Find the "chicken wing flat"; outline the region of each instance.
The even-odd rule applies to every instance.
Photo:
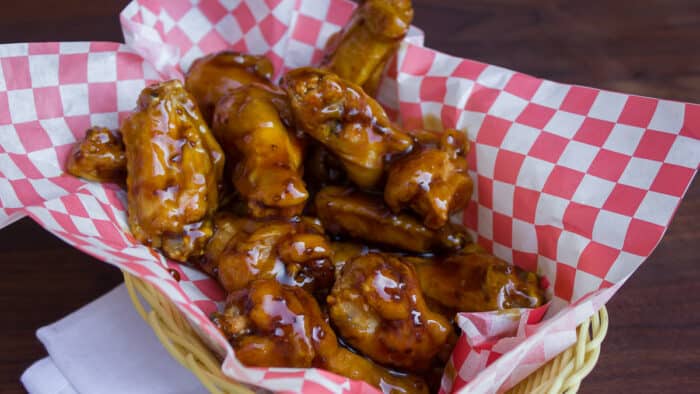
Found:
[[[534,308],[542,305],[545,300],[544,293],[539,284],[539,279],[537,275],[510,264],[494,256],[483,253],[460,253],[449,257],[442,261],[433,260],[413,261],[423,292],[427,298],[455,312],[476,312],[502,310],[512,308]]]
[[[327,231],[332,234],[352,236],[376,244],[382,244],[407,251],[423,253],[439,250],[459,250],[468,243],[469,237],[464,228],[460,226],[449,222],[438,230],[433,230],[426,227],[414,216],[402,213],[393,214],[380,198],[349,188],[330,186],[319,191],[315,198],[316,213]]]
[[[294,221],[270,220],[261,221],[238,217],[225,213],[219,213],[215,219],[215,232],[207,246],[203,265],[205,270],[217,276],[224,289],[230,292],[246,288],[254,279],[272,278],[284,284],[303,288],[313,293],[324,295],[331,286],[334,278],[334,267],[331,260],[332,250],[320,224],[316,219],[304,218]]]
[[[223,313],[215,316],[215,321],[232,344],[237,358],[247,366],[256,367],[270,367],[323,368],[353,379],[361,379],[387,393],[427,393],[427,387],[421,379],[409,375],[394,373],[340,346],[335,334],[326,321],[315,299],[303,289],[284,285],[272,280],[258,280],[251,283],[249,287],[230,294],[227,300],[227,306]]]
[[[416,148],[410,153],[390,164],[384,192],[384,200],[394,213],[398,213],[401,209],[409,207],[424,219],[424,223],[428,228],[437,229],[448,223],[449,215],[464,208],[471,198],[473,183],[467,171],[466,155],[469,149],[469,144],[465,134],[449,128],[440,136],[435,136],[436,142],[424,140],[416,144]]]
[[[286,74],[282,83],[289,96],[297,127],[324,145],[340,159],[351,181],[362,188],[369,189],[376,187],[384,174],[385,162],[389,156],[407,151],[413,146],[411,137],[393,125],[389,120],[385,112],[377,102],[362,91],[360,87],[344,80],[332,73],[318,69],[306,67],[293,70]]]
[[[125,183],[126,177],[126,155],[121,132],[102,127],[93,127],[87,130],[84,139],[75,144],[68,158],[66,169],[68,173],[91,181]]]
[[[238,192],[247,202],[250,214],[255,217],[292,217],[300,214],[308,197],[308,193],[303,178],[303,153],[301,141],[290,131],[284,121],[289,119],[289,110],[284,92],[256,84],[249,84],[233,90],[218,103],[215,113],[213,130],[228,156],[238,158],[233,175],[233,182]]]
[[[368,0],[359,6],[355,11],[350,21],[339,37],[329,40],[330,53],[325,58],[323,64],[341,77],[363,87],[368,94],[374,95],[378,86],[379,79],[387,61],[393,56],[401,41],[407,33],[413,18],[413,8],[410,0]]]
[[[442,316],[431,311],[425,303],[414,268],[397,257],[384,254],[372,253],[353,258],[346,263],[328,298],[328,302],[331,320],[343,339],[353,347],[378,363],[411,371],[424,371],[429,369],[441,348],[447,345],[452,329],[450,322]]]
[[[145,244],[161,249],[167,257],[181,261],[201,254],[212,231],[211,216],[218,206],[218,192],[224,165],[224,154],[200,114],[193,99],[179,81],[174,80],[150,86],[141,91],[136,110],[123,122],[122,131],[126,151],[128,206],[128,223],[135,238]]]
[[[216,105],[220,99],[234,89],[249,83],[272,84],[271,79],[274,71],[271,62],[266,57],[251,55],[230,51],[223,51],[201,57],[193,62],[186,76],[185,87],[194,97],[205,120],[211,125],[212,118]]]

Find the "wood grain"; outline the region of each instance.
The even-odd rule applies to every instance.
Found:
[[[416,24],[426,32],[428,46],[459,56],[468,57],[554,80],[676,100],[700,102],[700,3],[696,0],[416,0]],[[642,393],[674,392],[685,393],[697,392],[700,385],[700,262],[700,184],[696,181],[691,187],[663,241],[649,259],[609,303],[611,325],[598,366],[584,383],[581,393],[633,392]],[[24,392],[18,380],[22,371],[46,352],[33,334],[37,328],[54,321],[120,283],[119,271],[95,260],[66,245],[26,219],[0,231],[0,257],[3,273],[0,277],[0,309],[4,324],[0,325],[0,393]],[[88,2],[77,0],[50,1],[46,0],[24,0],[3,6],[0,42],[87,40],[122,41],[117,14],[128,1],[106,0]]]

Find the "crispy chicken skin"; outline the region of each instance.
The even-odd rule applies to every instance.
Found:
[[[146,87],[140,94],[136,110],[124,121],[121,129],[126,150],[127,173],[128,222],[134,237],[142,243],[162,250],[167,257],[184,262],[191,256],[200,255],[212,231],[211,216],[218,206],[218,192],[224,165],[224,154],[203,119],[192,98],[179,81],[173,80]]]
[[[386,160],[392,155],[408,151],[412,146],[412,138],[390,122],[385,112],[377,102],[362,91],[360,87],[327,71],[306,67],[292,70],[284,76],[282,84],[289,96],[297,127],[324,145],[340,159],[351,181],[362,188],[369,189],[377,187],[384,173]]]
[[[393,55],[407,32],[413,18],[413,9],[410,0],[369,0],[358,6],[351,19],[342,32],[328,43],[329,53],[322,64],[343,78],[363,87],[368,94],[375,95],[379,80],[386,63]]]
[[[346,263],[327,300],[329,307],[331,321],[345,341],[359,351],[381,364],[412,371],[424,371],[430,368],[435,357],[447,342],[453,329],[450,322],[442,316],[433,312],[427,307],[412,265],[401,261],[399,257],[383,254],[372,253],[353,258]]]
[[[283,91],[257,84],[249,84],[233,90],[218,103],[214,116],[213,131],[229,157],[238,157],[233,174],[233,182],[238,192],[247,202],[249,213],[254,217],[291,217],[300,214],[308,197],[306,186],[302,178],[303,173],[303,155],[302,142],[288,129],[290,116],[286,96]]]
[[[422,253],[438,250],[460,250],[469,240],[465,228],[449,222],[438,230],[433,230],[426,227],[416,218],[411,215],[402,213],[393,214],[380,198],[349,188],[330,186],[319,191],[315,198],[315,206],[317,214],[327,232],[338,235],[352,236],[372,243],[381,244],[407,251]]]
[[[412,152],[392,163],[389,168],[387,180],[384,191],[384,199],[393,212],[397,213],[404,208],[410,208],[424,219],[424,225],[435,230],[446,224],[451,214],[464,208],[471,198],[473,184],[468,174],[466,156],[469,149],[469,144],[465,134],[453,129],[449,129],[442,133],[422,132]]]
[[[68,158],[66,165],[67,172],[73,175],[90,181],[124,183],[126,178],[126,155],[121,132],[102,127],[92,127],[86,131],[85,138],[75,144]]]
[[[194,97],[205,120],[211,125],[212,118],[216,104],[224,96],[234,89],[249,83],[272,84],[271,79],[274,71],[271,62],[266,57],[251,55],[230,51],[223,51],[201,57],[193,62],[186,76],[185,87]]]
[[[272,280],[264,280],[253,281],[248,288],[229,294],[225,311],[215,317],[215,321],[232,344],[237,358],[247,366],[258,367],[270,367],[323,368],[350,378],[363,380],[387,393],[427,393],[427,387],[421,379],[409,375],[394,373],[340,346],[337,337],[326,321],[315,299],[303,289],[284,285]]]
[[[539,285],[539,279],[537,275],[510,264],[496,257],[482,252],[470,253],[463,252],[448,257],[442,261],[434,260],[413,260],[422,290],[427,298],[454,312],[477,312],[499,310],[514,308],[532,308],[540,306],[545,302],[544,292]]]
[[[227,292],[243,289],[256,279],[273,278],[286,285],[302,287],[312,293],[325,295],[332,285],[334,277],[334,267],[331,260],[332,250],[320,224],[316,219],[302,218],[296,221],[268,220],[254,220],[247,218],[236,217],[227,213],[219,213],[215,219],[215,231],[206,249],[205,257],[202,262],[205,271],[215,275]]]

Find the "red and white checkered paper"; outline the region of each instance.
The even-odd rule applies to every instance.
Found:
[[[489,393],[507,389],[575,342],[575,327],[601,307],[656,247],[700,163],[700,106],[554,83],[498,67],[446,55],[422,46],[422,33],[417,29],[404,41],[381,86],[380,101],[406,128],[431,127],[437,117],[445,127],[465,128],[473,144],[469,160],[476,187],[472,202],[462,217],[480,243],[498,256],[548,278],[550,307],[504,314],[492,313],[463,313],[457,318],[463,332],[443,377],[442,391]],[[133,108],[141,88],[154,81],[180,77],[195,58],[222,48],[267,55],[276,66],[278,76],[287,69],[316,62],[328,37],[346,23],[355,5],[347,0],[137,0],[128,5],[120,16],[127,45],[102,42],[13,44],[0,46],[0,228],[28,215],[63,240],[89,254],[147,280],[173,300],[209,344],[225,358],[221,370],[235,379],[272,390],[297,393],[376,392],[371,386],[317,369],[245,368],[207,317],[225,296],[218,285],[204,274],[172,262],[134,240],[126,225],[124,192],[116,186],[85,182],[64,173],[63,166],[69,150],[91,124],[113,127]],[[178,270],[182,280],[177,283],[166,269]]]

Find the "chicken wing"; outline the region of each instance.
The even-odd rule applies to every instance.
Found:
[[[75,144],[68,158],[66,169],[68,173],[91,181],[125,183],[126,177],[126,155],[121,132],[102,127],[93,127],[87,130],[84,139]]]
[[[381,106],[358,86],[344,80],[330,72],[307,67],[293,70],[285,75],[282,84],[289,96],[297,127],[324,145],[340,159],[350,179],[361,188],[370,189],[378,185],[384,173],[386,159],[392,155],[405,152],[412,147],[412,138],[391,123]]]
[[[329,41],[329,52],[322,64],[343,78],[363,87],[368,94],[374,95],[378,86],[378,82],[386,63],[393,55],[407,32],[413,18],[413,9],[410,0],[369,0],[357,7],[350,21],[340,35]]]
[[[123,122],[122,129],[127,163],[128,221],[131,231],[136,239],[145,244],[161,249],[167,257],[183,262],[191,256],[200,255],[212,231],[211,216],[218,206],[218,194],[224,163],[224,155],[198,110],[193,100],[179,81],[174,80],[153,85],[144,89],[139,96],[137,109]]]
[[[226,213],[219,213],[215,219],[215,232],[207,246],[205,255],[201,262],[204,269],[217,277],[224,289],[230,292],[242,289],[255,279],[273,278],[286,285],[301,287],[317,295],[325,295],[333,283],[334,275],[334,267],[331,260],[332,250],[321,225],[316,219],[302,218],[296,221],[266,220],[262,221],[239,217]]]
[[[213,130],[228,156],[238,158],[233,174],[233,182],[238,192],[246,200],[251,215],[255,217],[289,217],[301,214],[309,193],[302,178],[303,151],[301,142],[288,128],[284,120],[290,118],[286,97],[283,91],[255,84],[249,84],[233,90],[219,102],[215,110]]]
[[[403,207],[409,207],[424,219],[424,225],[435,230],[447,224],[449,215],[464,208],[471,197],[473,185],[467,171],[466,155],[470,146],[465,134],[449,128],[440,136],[433,137],[437,142],[429,141],[424,137],[409,154],[391,163],[384,191],[384,200],[394,213],[398,213]]]
[[[274,71],[271,62],[266,57],[251,55],[230,51],[223,51],[201,57],[193,62],[186,76],[185,87],[194,97],[205,120],[211,125],[212,118],[216,105],[220,99],[234,89],[249,83],[272,84],[271,79]]]
[[[335,334],[326,321],[315,299],[302,289],[281,284],[273,280],[258,280],[251,283],[249,287],[230,294],[224,312],[215,316],[214,320],[231,343],[239,360],[246,365],[253,367],[270,367],[323,368],[350,378],[363,380],[387,393],[427,393],[427,387],[421,379],[409,375],[394,373],[340,346]]]
[[[438,250],[459,250],[468,243],[469,237],[464,228],[456,224],[448,223],[437,231],[425,227],[417,218],[405,213],[393,214],[380,198],[348,188],[330,186],[321,190],[315,197],[316,212],[324,227],[331,234],[352,236],[373,243],[383,244],[408,251],[423,253]]]
[[[343,268],[340,276],[327,299],[332,322],[343,339],[353,347],[378,363],[411,371],[426,371],[431,367],[436,356],[444,346],[448,346],[448,340],[452,331],[451,323],[442,316],[431,311],[425,303],[413,265],[401,261],[398,257],[385,254],[372,253],[350,259]]]
[[[534,308],[542,305],[545,300],[543,291],[539,285],[539,279],[537,275],[510,264],[494,256],[480,252],[475,253],[461,253],[450,256],[442,261],[431,260],[413,261],[423,292],[427,298],[455,312],[476,312],[508,309],[513,308]]]

